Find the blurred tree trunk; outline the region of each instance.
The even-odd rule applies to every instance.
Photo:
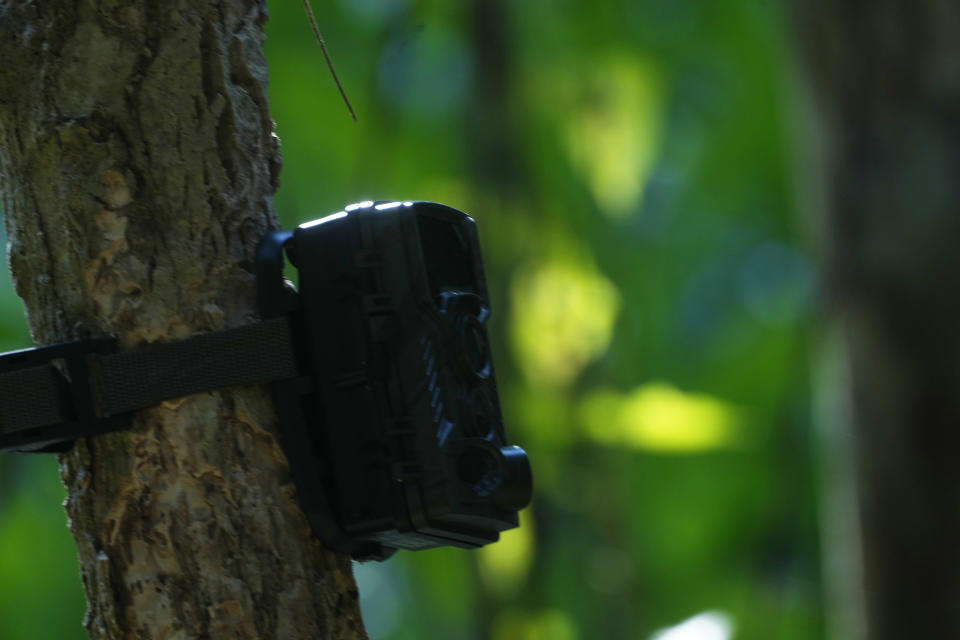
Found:
[[[11,267],[37,344],[95,335],[117,335],[124,348],[252,322],[255,318],[253,260],[258,236],[277,224],[271,203],[281,161],[266,98],[266,66],[261,47],[266,10],[257,0],[164,1],[0,2],[0,171]],[[89,605],[85,624],[92,638],[364,638],[349,558],[327,551],[315,540],[297,503],[287,464],[275,437],[275,417],[269,395],[260,387],[194,395],[138,414],[131,432],[87,438],[62,457],[61,470],[68,493],[66,504]]]
[[[952,0],[841,2],[795,2],[801,51],[813,84],[822,124],[821,177],[830,330],[840,351],[837,382],[846,401],[836,404],[836,422],[850,429],[851,468],[859,521],[848,532],[860,531],[851,568],[859,566],[860,584],[846,601],[855,605],[837,634],[844,638],[960,638],[960,393],[960,35],[960,4]]]

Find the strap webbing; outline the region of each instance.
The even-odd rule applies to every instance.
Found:
[[[0,374],[0,435],[22,431],[33,427],[46,426],[64,421],[65,416],[64,400],[67,392],[66,383],[62,376],[51,363]]]
[[[0,373],[0,450],[49,436],[49,430],[40,428],[76,420],[74,394],[90,394],[91,403],[98,415],[111,416],[153,406],[165,400],[236,385],[272,382],[298,376],[293,342],[287,317],[278,317],[263,322],[200,335],[177,342],[152,345],[141,349],[106,355],[91,354],[85,357],[91,376],[91,389],[70,389],[69,367],[58,367],[53,361]],[[0,358],[16,358],[25,352],[16,352]]]
[[[284,316],[256,324],[205,334],[180,341],[99,357],[103,414],[114,415],[152,406],[162,401],[196,393],[232,386],[275,381],[298,376],[288,321]]]

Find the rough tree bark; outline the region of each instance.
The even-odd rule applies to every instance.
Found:
[[[847,533],[861,532],[845,567],[859,569],[862,578],[844,600],[852,607],[834,632],[838,638],[960,638],[960,371],[960,122],[960,4],[952,0],[845,2],[796,1],[801,48],[823,118],[822,180],[824,199],[830,332],[840,349],[838,390],[846,398],[834,407],[846,412],[834,422],[850,429],[852,455],[850,460],[859,521]]]
[[[0,173],[12,271],[37,345],[97,335],[117,335],[124,349],[242,324],[254,319],[252,259],[259,234],[277,225],[271,202],[281,161],[266,98],[266,67],[261,47],[266,10],[257,0],[90,0],[49,2],[0,1]],[[276,440],[273,406],[264,388],[252,387],[190,396],[138,414],[131,432],[83,439],[61,460],[70,526],[76,541],[89,606],[85,624],[92,638],[364,638],[349,558],[328,552],[315,540],[297,503],[287,464]]]

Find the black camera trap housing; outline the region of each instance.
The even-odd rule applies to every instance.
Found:
[[[517,512],[531,500],[532,480],[526,453],[506,441],[486,328],[489,301],[475,223],[468,215],[446,206],[429,202],[364,202],[291,231],[271,233],[261,241],[257,259],[258,304],[263,318],[291,315],[301,384],[282,381],[272,385],[280,415],[283,443],[292,467],[302,505],[314,529],[328,546],[361,558],[385,558],[398,549],[416,550],[448,545],[472,549],[497,540],[501,531],[518,526]],[[299,294],[283,277],[284,255],[299,271]]]

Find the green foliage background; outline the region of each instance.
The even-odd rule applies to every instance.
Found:
[[[368,629],[373,639],[456,638],[530,639],[643,638],[704,612],[722,634],[683,637],[806,640],[823,636],[807,359],[816,273],[799,246],[803,229],[795,209],[791,60],[777,3],[750,1],[635,0],[609,3],[400,0],[340,0],[315,7],[319,23],[361,121],[352,124],[325,69],[299,1],[271,2],[267,47],[271,78],[270,97],[286,162],[275,206],[287,227],[365,199],[436,199],[466,211],[478,220],[492,290],[494,347],[508,431],[532,456],[537,493],[520,529],[480,552],[448,550],[400,554],[388,563],[356,566]],[[72,544],[66,530],[55,458],[0,457],[0,639],[81,638],[84,607]],[[6,279],[0,286],[0,348],[29,346],[21,307]]]

